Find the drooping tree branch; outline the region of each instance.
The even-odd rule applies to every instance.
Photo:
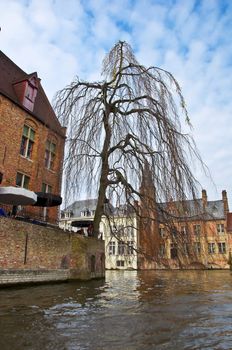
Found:
[[[158,67],[152,67],[146,68],[138,63],[129,45],[124,42],[118,42],[109,53],[103,62],[103,81],[91,83],[81,81],[77,79],[67,87],[57,93],[55,107],[58,115],[67,127],[67,144],[65,166],[65,175],[67,186],[71,191],[92,191],[97,194],[98,198],[94,221],[94,231],[97,236],[101,219],[105,209],[105,204],[109,198],[118,205],[127,201],[128,205],[134,208],[134,201],[142,199],[144,195],[139,190],[144,165],[148,163],[151,170],[157,202],[167,201],[171,198],[181,201],[196,195],[197,183],[190,165],[190,160],[194,159],[202,162],[193,140],[190,135],[183,132],[182,127],[184,120],[189,124],[189,119],[180,87],[172,74]]]

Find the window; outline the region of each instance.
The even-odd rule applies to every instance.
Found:
[[[70,211],[66,211],[68,212],[64,212],[64,217],[66,218],[70,218]]]
[[[124,255],[125,253],[125,243],[123,242],[118,242],[118,255]]]
[[[224,234],[225,230],[224,229],[224,224],[217,224],[217,233],[220,234]]]
[[[218,250],[220,254],[225,254],[226,252],[226,246],[225,242],[222,242],[218,243]]]
[[[109,255],[115,255],[116,251],[115,246],[115,242],[111,241],[109,244]]]
[[[122,260],[117,260],[116,265],[117,263],[117,267],[124,267],[124,261]]]
[[[47,193],[51,193],[52,191],[52,187],[49,185],[45,183],[42,183],[42,192]],[[45,206],[42,210],[42,212],[43,220],[46,221],[48,217],[48,208],[46,207]]]
[[[45,183],[42,183],[42,192],[47,193],[51,193],[52,191],[52,187],[49,185]]]
[[[119,238],[125,235],[125,233],[124,226],[122,225],[117,225],[119,226],[114,226],[113,233],[117,238]]]
[[[81,216],[83,217],[87,217],[91,216],[91,211],[87,208],[83,209],[81,212]]]
[[[189,255],[191,250],[190,249],[190,245],[187,243],[183,243],[183,252],[185,255]]]
[[[33,102],[34,101],[35,89],[32,85],[28,84],[25,96],[31,101]]]
[[[126,235],[128,239],[132,239],[133,241],[134,237],[134,230],[132,226],[128,226],[124,227],[125,236]]]
[[[215,243],[208,243],[208,253],[210,254],[214,254],[215,252]]]
[[[128,243],[127,249],[128,247],[127,251],[128,249],[128,255],[133,255],[134,251],[134,250],[133,246],[134,248],[134,242],[132,241],[128,241],[127,245]]]
[[[119,225],[118,228],[117,227],[119,237],[126,235],[125,234],[124,226],[123,225]]]
[[[165,229],[161,227],[159,229],[159,233],[161,238],[164,238],[165,234]]]
[[[35,136],[35,131],[30,127],[26,125],[24,125],[22,139],[21,141],[20,154],[25,157],[31,159],[32,157],[32,153]]]
[[[134,240],[134,228],[132,227],[128,227],[127,231],[128,229],[128,234],[132,240],[133,238]]]
[[[197,225],[193,225],[194,234],[197,236],[199,236],[201,232],[201,227],[198,223]]]
[[[162,258],[165,256],[165,245],[163,244],[162,243],[159,247],[159,257]]]
[[[48,141],[46,142],[45,157],[45,167],[52,170],[54,169],[54,165],[56,149],[56,145],[50,141]]]
[[[186,226],[182,226],[181,225],[180,230],[181,235],[186,235],[187,231]]]
[[[201,250],[201,246],[200,242],[195,242],[194,245],[194,247],[196,254],[200,254]]]
[[[172,243],[171,242],[170,251],[171,259],[174,259],[178,257],[177,246],[176,244]]]
[[[27,83],[25,91],[25,95],[23,101],[23,105],[28,109],[31,111],[33,111],[34,107],[34,104],[37,93],[37,85],[38,87],[37,79],[34,77],[27,81]]]
[[[173,238],[176,239],[177,237],[178,232],[176,228],[177,227],[173,227],[171,233]]]
[[[30,178],[24,174],[20,173],[17,173],[16,178],[16,186],[18,187],[22,187],[26,189],[28,189],[29,186],[29,182]]]

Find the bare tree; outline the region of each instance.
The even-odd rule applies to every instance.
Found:
[[[190,125],[184,99],[178,83],[171,73],[157,67],[146,68],[138,63],[129,45],[125,42],[120,41],[112,49],[103,61],[103,81],[91,83],[77,79],[68,86],[57,93],[55,106],[58,116],[68,128],[67,151],[65,165],[66,189],[70,191],[96,188],[98,192],[98,200],[94,220],[94,235],[98,235],[99,227],[105,204],[109,198],[114,198],[117,207],[123,203],[133,207],[136,200],[140,200],[145,195],[139,191],[143,169],[148,164],[152,174],[157,201],[178,200],[182,201],[190,196],[195,198],[196,186],[196,180],[189,166],[189,160],[200,159],[193,140],[190,136],[182,131],[182,123],[185,119],[186,123]]]

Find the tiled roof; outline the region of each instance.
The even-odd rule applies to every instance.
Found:
[[[224,208],[223,200],[209,201],[207,201],[207,204],[205,208],[204,208],[202,199],[197,199],[195,200],[186,200],[183,205],[179,202],[174,202],[172,203],[171,204],[175,209],[176,206],[177,210],[177,214],[178,218],[187,219],[198,220],[196,219],[210,220],[214,220],[225,219]],[[171,203],[162,203],[158,204],[159,210],[160,208],[160,213],[167,211]]]
[[[97,199],[85,199],[87,200],[82,200],[76,201],[66,208],[64,211],[72,211],[73,215],[73,217],[79,217],[81,216],[81,212],[85,210],[89,210],[90,212],[95,210],[96,208],[97,203]]]
[[[225,219],[224,211],[224,207],[223,200],[208,201],[205,210],[204,208],[202,199],[198,199],[194,200],[186,200],[183,205],[179,202],[174,202],[158,203],[157,206],[158,206],[159,220],[163,221],[167,212],[170,214],[170,204],[178,210],[173,214],[173,218],[179,220],[216,220]],[[63,211],[72,211],[75,218],[81,216],[81,211],[86,210],[92,211],[96,209],[97,199],[88,199],[84,200],[76,201],[68,207]],[[128,215],[133,213],[133,208],[125,204],[117,208],[111,207],[111,214],[118,215],[126,214]],[[232,218],[231,220],[231,228],[232,226]]]
[[[21,103],[18,99],[13,86],[14,83],[26,80],[33,76],[37,76],[37,72],[28,74],[25,72],[12,61],[0,50],[0,93],[7,97],[24,109],[30,114],[34,116],[38,120],[44,124],[49,128],[65,138],[65,130],[60,124],[55,114],[45,93],[40,83],[38,85],[38,92],[35,101],[34,108],[33,112],[31,112],[21,104]]]
[[[76,201],[63,210],[64,212],[71,211],[73,217],[80,217],[82,211],[89,211],[91,214],[91,212],[96,210],[97,203],[97,199],[85,199],[87,200],[82,200]],[[108,204],[108,208],[106,205],[105,209],[107,209],[108,214],[112,214],[114,212],[115,208],[109,203]]]

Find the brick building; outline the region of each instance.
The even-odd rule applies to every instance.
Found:
[[[160,211],[159,220],[160,248],[157,258],[159,264],[171,268],[177,268],[181,267],[188,268],[200,267],[209,268],[229,268],[229,261],[232,249],[231,221],[231,213],[229,213],[229,208],[226,190],[222,191],[222,199],[211,201],[208,200],[206,191],[202,189],[202,197],[195,200],[189,200],[184,203],[172,201],[164,203],[159,206]],[[165,221],[162,214],[163,212],[171,214],[171,222]]]
[[[228,269],[232,263],[232,215],[229,211],[226,191],[222,191],[222,199],[209,201],[205,190],[202,191],[202,197],[195,200],[187,200],[183,203],[176,201],[161,203],[151,202],[155,197],[154,189],[148,179],[143,178],[141,190],[150,194],[151,203],[139,203],[139,214],[125,210],[126,206],[119,208],[113,208],[110,229],[108,220],[103,215],[100,229],[103,234],[103,238],[105,242],[105,264],[107,269],[136,269],[140,270],[155,269],[174,269],[217,268]],[[77,224],[87,223],[87,227],[93,220],[97,200],[76,201],[64,211],[59,226],[65,230],[76,231]],[[148,188],[143,190],[143,185]]]
[[[141,201],[133,203],[136,211],[131,207],[126,205],[111,209],[109,220],[103,216],[101,223],[101,229],[105,243],[105,264],[107,269],[136,269],[140,270],[157,269],[176,269],[219,268],[226,269],[232,266],[232,213],[230,213],[226,191],[222,191],[221,199],[208,201],[206,190],[202,190],[202,197],[194,200],[176,201],[171,201],[163,203],[157,203],[154,185],[149,167],[145,166],[140,187]],[[93,200],[77,201],[64,210],[63,216],[60,221],[60,227],[72,231],[78,221],[89,223],[93,222],[97,199]]]
[[[47,192],[59,195],[61,191],[62,168],[65,138],[65,129],[60,124],[55,114],[43,89],[39,78],[36,72],[29,74],[26,73],[6,56],[3,52],[0,51],[0,133],[1,137],[0,150],[0,186],[20,186],[36,192]],[[57,221],[58,207],[48,208],[42,208],[30,206],[21,209],[28,214],[27,215],[53,222]]]

